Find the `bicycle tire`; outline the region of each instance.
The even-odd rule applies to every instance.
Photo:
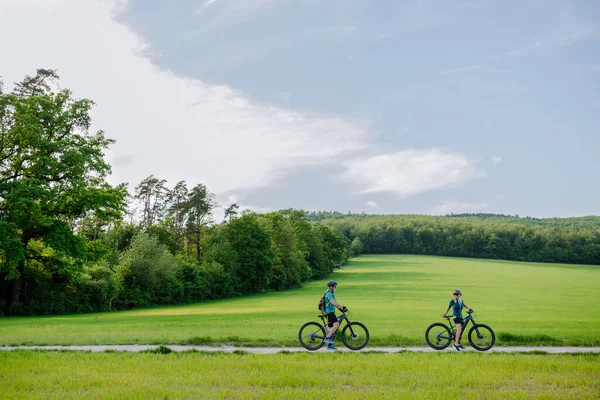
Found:
[[[482,351],[486,351],[492,348],[495,343],[495,334],[493,330],[488,326],[484,324],[475,324],[469,331],[468,338],[471,346],[477,350]],[[481,341],[487,338],[489,338],[489,343],[485,345],[481,346]],[[476,341],[472,339],[473,332],[477,332]],[[482,333],[482,331],[487,331],[488,334]],[[483,343],[487,343],[487,340],[486,341]]]
[[[369,332],[366,326],[359,322],[349,322],[343,329],[341,333],[343,342],[346,347],[352,350],[359,350],[365,347],[368,343],[370,336]],[[348,331],[348,337],[346,334],[347,330],[352,326],[352,330]],[[359,331],[363,330],[362,335]],[[362,340],[364,336],[364,342]]]
[[[301,345],[308,350],[313,351],[320,349],[324,344],[324,337],[326,336],[325,329],[322,325],[317,322],[312,321],[306,323],[302,325],[298,333],[298,339]],[[323,338],[312,338],[311,340],[311,335],[316,335],[320,335]]]
[[[448,347],[453,339],[453,335],[450,329],[447,325],[438,322],[432,324],[426,329],[425,336],[426,341],[429,346],[436,350],[442,350]],[[442,328],[433,332],[433,335],[430,339],[430,332],[436,328]],[[446,334],[448,337],[441,337],[442,334]]]

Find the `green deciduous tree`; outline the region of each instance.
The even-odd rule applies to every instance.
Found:
[[[355,237],[352,241],[350,247],[350,254],[353,256],[357,256],[362,253],[363,249],[363,246],[361,241],[359,237]]]
[[[247,293],[258,292],[268,288],[272,273],[275,254],[272,248],[272,242],[271,238],[258,221],[257,215],[253,213],[244,213],[241,217],[234,219],[224,227],[226,237],[236,255],[235,271],[232,271],[239,280],[239,287],[242,293]]]
[[[284,290],[300,286],[302,282],[308,279],[311,275],[311,270],[305,258],[305,253],[302,249],[299,237],[295,233],[295,227],[285,213],[281,212],[273,212],[259,216],[259,220],[272,239],[272,243],[275,256],[272,275],[270,283],[270,288],[278,290]]]
[[[123,255],[119,266],[116,271],[116,275],[121,287],[121,292],[115,304],[122,308],[132,308],[152,305],[176,303],[182,299],[184,290],[183,284],[177,278],[180,273],[179,268],[174,256],[167,250],[166,246],[160,243],[156,238],[140,232],[133,240],[130,247]]]
[[[73,227],[77,221],[91,215],[100,224],[119,218],[124,209],[125,191],[123,187],[111,187],[105,180],[111,169],[104,159],[104,152],[113,141],[105,137],[103,131],[89,132],[91,123],[90,112],[93,102],[86,99],[75,99],[69,90],[52,91],[52,83],[58,80],[58,75],[52,70],[39,70],[35,76],[28,76],[10,93],[0,92],[0,242],[0,296],[12,306],[27,300],[26,289],[29,283],[34,283],[33,274],[37,274],[38,280],[50,277],[64,281],[82,268],[85,241],[73,235]]]

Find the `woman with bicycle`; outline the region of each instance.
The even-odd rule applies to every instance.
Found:
[[[453,292],[454,298],[450,302],[448,307],[444,313],[443,316],[445,319],[448,312],[452,307],[453,313],[453,319],[456,326],[457,332],[456,332],[454,348],[458,351],[464,348],[460,342],[462,330],[462,324],[463,320],[462,315],[462,309],[467,308],[470,312],[471,310],[464,302],[462,298],[462,292],[458,289]]]

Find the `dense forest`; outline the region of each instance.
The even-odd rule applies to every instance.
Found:
[[[348,242],[338,230],[309,222],[302,211],[286,210],[259,215],[248,211],[240,211],[235,203],[225,209],[225,221],[213,221],[212,214],[216,207],[215,196],[201,183],[190,188],[182,181],[169,188],[166,181],[150,176],[130,190],[126,185],[112,187],[105,180],[111,169],[104,159],[104,153],[113,142],[101,132],[90,132],[92,101],[84,99],[75,99],[69,90],[53,90],[59,77],[53,70],[39,70],[35,76],[28,76],[9,93],[4,93],[0,84],[0,312],[4,315],[26,315],[100,311],[200,301],[272,290],[281,290],[297,287],[307,280],[325,276],[347,259]]]
[[[595,216],[572,218],[551,218],[539,219],[528,217],[508,216],[488,214],[471,214],[440,216],[402,215],[373,215],[329,213],[320,212],[306,215],[312,220],[318,220],[325,225],[338,229],[351,243],[351,252],[376,254],[395,253],[434,255],[560,263],[587,264],[600,264],[600,217]],[[328,213],[333,218],[327,218]]]
[[[240,210],[237,204],[225,205],[223,221],[214,221],[213,212],[220,207],[207,187],[200,182],[190,187],[184,180],[173,184],[151,175],[132,188],[127,185],[110,186],[105,180],[112,170],[103,155],[113,143],[102,131],[90,132],[92,100],[74,98],[69,89],[58,90],[56,71],[38,70],[36,76],[28,76],[10,92],[4,92],[0,80],[0,315],[33,315],[116,310],[157,305],[194,302],[273,290],[296,288],[311,279],[325,277],[351,257],[364,253],[403,253],[549,262],[600,264],[600,217],[538,219],[494,214],[465,214],[444,216],[343,214],[339,212],[308,212],[290,209],[261,214]]]

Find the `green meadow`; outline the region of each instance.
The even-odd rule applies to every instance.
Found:
[[[476,310],[475,319],[492,327],[497,335],[496,345],[555,345],[600,346],[600,266],[531,263],[406,255],[374,255],[355,258],[324,280],[311,282],[298,289],[194,304],[117,312],[39,317],[13,317],[0,319],[0,345],[83,344],[228,344],[252,346],[298,346],[297,331],[302,324],[317,317],[317,303],[326,288],[325,282],[332,278],[339,282],[336,295],[339,302],[349,307],[351,320],[363,322],[371,332],[370,346],[426,345],[423,333],[429,324],[441,320],[454,289],[459,288],[463,291],[465,303]]]
[[[340,395],[345,398],[381,399],[413,398],[418,399],[443,398],[458,395],[467,398],[501,399],[520,398],[550,398],[573,399],[596,398],[600,395],[600,354],[563,355],[476,353],[397,353],[393,354],[355,353],[283,353],[272,355],[208,353],[192,352],[163,354],[14,351],[0,353],[0,377],[3,399],[125,398],[140,399],[154,398],[267,399],[313,399]]]

